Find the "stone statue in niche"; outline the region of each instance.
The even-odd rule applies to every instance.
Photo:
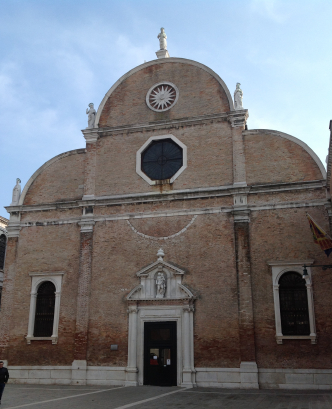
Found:
[[[160,45],[160,50],[167,50],[167,40],[166,42],[167,36],[164,29],[165,28],[161,28],[161,32],[159,33],[157,38],[159,39]]]
[[[86,113],[88,116],[88,128],[94,128],[95,122],[96,112],[94,108],[94,104],[92,103],[89,104],[89,109],[86,109]]]
[[[242,110],[243,108],[242,102],[243,96],[243,92],[240,87],[241,84],[239,83],[236,84],[236,89],[234,93],[234,106],[235,110]]]
[[[17,205],[19,202],[20,197],[21,193],[21,181],[18,177],[16,180],[16,184],[14,188],[13,187],[12,201],[11,205]]]
[[[157,289],[156,294],[156,298],[164,298],[166,289],[166,281],[163,273],[159,272],[157,275],[156,282]]]

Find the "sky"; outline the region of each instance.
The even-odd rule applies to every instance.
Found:
[[[0,216],[10,217],[4,207],[11,204],[12,192],[17,176],[22,180],[22,189],[32,174],[49,159],[65,151],[86,147],[81,130],[87,126],[86,108],[91,101],[97,108],[110,87],[125,73],[145,61],[156,59],[155,53],[159,48],[158,34],[161,26],[166,28],[169,56],[195,60],[213,69],[224,81],[233,95],[236,83],[240,81],[243,92],[243,107],[249,110],[248,129],[260,128],[278,130],[299,138],[311,147],[325,164],[329,140],[329,122],[332,118],[332,33],[331,26],[332,0],[163,0],[12,0],[0,2],[0,150],[1,170],[0,189]]]

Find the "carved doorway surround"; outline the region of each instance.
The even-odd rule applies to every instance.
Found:
[[[177,351],[177,381],[179,386],[192,387],[196,385],[194,363],[194,338],[193,317],[195,296],[182,282],[185,271],[163,260],[164,254],[161,249],[157,252],[158,260],[136,273],[140,280],[140,284],[133,289],[127,296],[129,320],[128,345],[128,364],[126,370],[126,386],[134,386],[143,385],[144,379],[144,323],[149,322],[175,322],[177,337],[176,345]]]

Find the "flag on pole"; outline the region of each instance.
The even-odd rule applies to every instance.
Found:
[[[313,236],[314,242],[320,246],[327,256],[329,256],[332,251],[332,240],[330,236],[313,220],[311,216],[307,213],[307,216],[309,223]]]

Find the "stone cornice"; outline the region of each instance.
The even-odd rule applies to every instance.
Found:
[[[323,189],[326,185],[325,180],[317,180],[313,181],[266,184],[241,187],[233,185],[211,187],[190,189],[167,191],[160,193],[154,192],[127,194],[123,195],[100,196],[96,196],[87,200],[81,200],[65,202],[48,203],[37,205],[25,205],[9,206],[5,207],[9,213],[16,212],[26,212],[68,209],[78,208],[88,206],[112,206],[135,203],[145,203],[165,201],[188,200],[217,197],[230,196],[241,194],[248,194],[275,193],[289,191],[299,191],[317,189]]]
[[[235,206],[231,206],[204,208],[198,208],[180,209],[160,211],[149,211],[137,213],[123,213],[104,215],[95,215],[86,220],[85,216],[65,219],[29,221],[30,222],[18,222],[15,227],[17,228],[18,235],[12,237],[18,237],[20,229],[23,227],[64,225],[69,224],[78,224],[81,228],[81,232],[91,232],[96,222],[114,221],[162,217],[183,216],[190,216],[212,214],[233,213],[235,221],[244,221],[249,222],[249,216],[250,212],[271,210],[282,209],[318,207],[324,207],[327,203],[325,199],[318,199],[311,201],[300,201],[278,202],[280,203],[271,202],[259,205],[249,205],[240,209]]]
[[[192,117],[182,118],[170,120],[165,120],[139,124],[132,124],[121,126],[102,128],[84,129],[82,132],[88,144],[89,143],[94,142],[99,137],[108,136],[114,134],[125,134],[146,131],[156,131],[185,126],[189,126],[213,123],[216,122],[228,122],[232,124],[232,126],[243,126],[248,116],[248,110],[242,110],[240,111],[235,111]],[[238,124],[240,120],[241,124]]]

